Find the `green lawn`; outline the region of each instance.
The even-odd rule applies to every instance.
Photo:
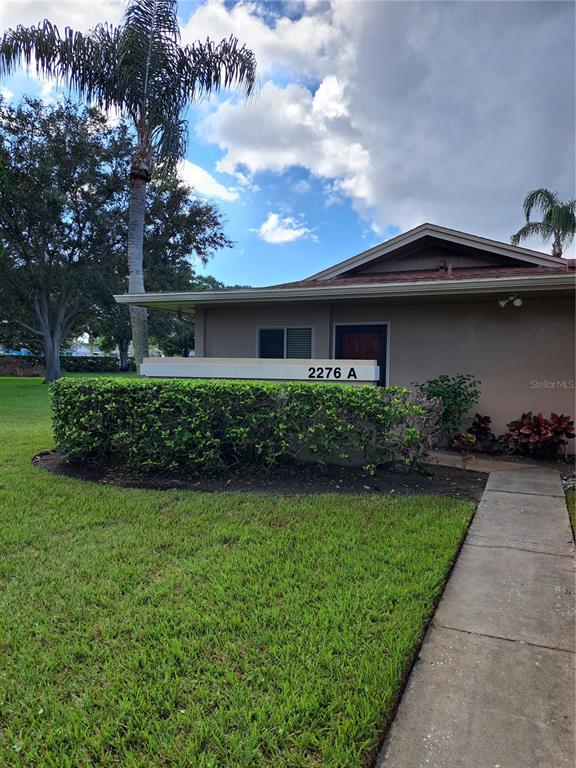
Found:
[[[48,393],[38,379],[0,379],[0,765],[61,768],[93,766],[217,768],[310,767],[351,768],[365,765],[379,738],[413,652],[473,512],[473,503],[437,498],[327,495],[285,498],[251,495],[117,489],[54,476],[31,466],[32,455],[51,446]]]
[[[576,538],[576,490],[570,489],[566,491],[566,501],[571,522],[573,534],[574,534]]]

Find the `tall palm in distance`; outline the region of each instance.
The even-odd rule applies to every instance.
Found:
[[[539,237],[545,242],[552,240],[552,255],[561,257],[563,253],[563,248],[571,242],[576,232],[576,200],[562,202],[559,198],[557,193],[544,188],[530,191],[523,201],[523,210],[527,223],[511,237],[511,244],[518,245],[521,241],[534,237]],[[531,221],[530,217],[534,209],[539,209],[543,215],[541,221]]]
[[[238,87],[248,97],[256,87],[256,63],[254,54],[233,36],[217,44],[209,40],[181,46],[176,0],[130,0],[120,27],[102,23],[85,34],[66,27],[62,33],[46,19],[37,26],[8,29],[0,40],[0,76],[10,74],[23,64],[28,70],[33,64],[38,74],[54,78],[87,102],[104,110],[114,110],[130,118],[135,128],[136,140],[130,171],[130,199],[127,253],[130,293],[144,293],[143,248],[147,185],[155,172],[170,173],[185,154],[189,126],[183,116],[191,103],[224,87]],[[135,354],[137,365],[148,353],[147,313],[144,308],[130,307]]]

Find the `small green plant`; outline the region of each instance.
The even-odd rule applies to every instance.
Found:
[[[443,374],[439,376],[420,383],[415,381],[414,385],[421,394],[428,398],[439,398],[442,403],[441,429],[445,437],[450,441],[462,428],[465,416],[470,412],[473,406],[478,400],[480,396],[480,382],[472,374],[460,374],[453,376]]]
[[[501,450],[500,442],[494,434],[491,428],[491,417],[476,413],[471,424],[468,428],[465,433],[457,434],[452,440],[450,445],[454,450],[462,451],[470,446],[470,438],[473,437],[473,449],[479,452],[490,453],[494,453]]]
[[[455,447],[461,454],[462,468],[466,469],[468,463],[472,457],[472,451],[476,448],[477,442],[476,437],[469,432],[459,435],[452,441],[452,447]]]
[[[222,471],[231,466],[247,464],[267,466],[309,455],[322,462],[361,456],[366,467],[389,461],[398,462],[411,466],[417,464],[436,439],[440,414],[440,404],[402,388],[355,387],[346,385],[228,381],[81,379],[65,378],[56,382],[51,388],[54,432],[58,449],[70,460],[93,459],[102,463],[123,464],[139,471],[157,470],[196,473]]]

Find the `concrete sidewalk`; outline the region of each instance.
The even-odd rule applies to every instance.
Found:
[[[377,763],[377,768],[556,768],[575,765],[574,733],[575,687],[574,547],[559,473],[551,468],[492,472],[458,560],[435,615]]]

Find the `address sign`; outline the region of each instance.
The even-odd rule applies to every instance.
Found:
[[[248,358],[184,358],[150,357],[143,360],[140,372],[144,377],[160,377],[269,380],[290,381],[324,381],[350,383],[376,383],[380,377],[379,367],[375,361],[367,360],[335,360],[323,359],[301,360],[252,359]]]

